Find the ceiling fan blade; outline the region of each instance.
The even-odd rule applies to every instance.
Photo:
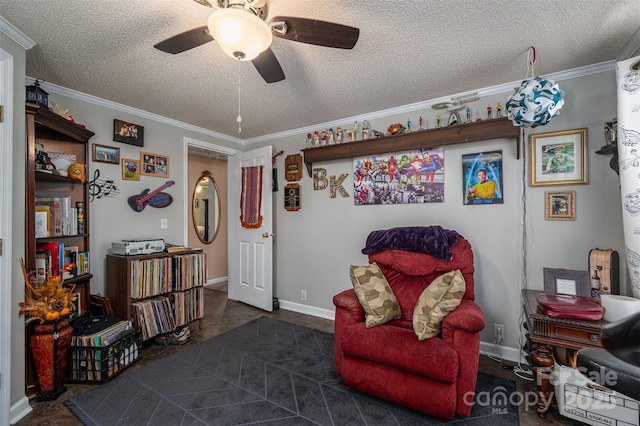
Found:
[[[277,37],[294,41],[329,47],[347,49],[352,49],[358,40],[359,36],[359,29],[352,27],[325,21],[295,17],[279,16],[271,19],[271,23],[275,23],[282,21],[286,23],[287,31],[283,34],[277,31],[273,31],[273,35]]]
[[[269,47],[258,56],[258,57],[252,60],[252,62],[256,69],[267,83],[272,83],[284,80],[285,76],[283,71],[275,55],[271,49]]]
[[[166,39],[152,46],[167,53],[175,54],[183,52],[199,46],[208,42],[213,41],[213,37],[209,33],[208,27],[205,25],[181,33]]]

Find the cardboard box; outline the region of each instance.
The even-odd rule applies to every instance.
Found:
[[[555,387],[556,401],[561,415],[592,425],[639,425],[640,413],[640,402],[595,383],[577,370],[555,363],[552,381]]]

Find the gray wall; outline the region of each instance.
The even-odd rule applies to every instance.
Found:
[[[527,233],[526,255],[528,288],[542,289],[542,267],[587,270],[587,254],[592,247],[612,248],[624,255],[618,177],[608,166],[609,158],[594,153],[603,143],[603,123],[616,115],[615,75],[612,70],[559,82],[567,100],[561,114],[544,127],[526,131],[527,139],[530,134],[585,127],[589,128],[589,185],[531,188],[522,182],[523,168],[528,171],[528,159],[516,160],[515,143],[509,140],[493,140],[445,147],[445,202],[436,204],[387,206],[354,206],[352,197],[330,199],[328,190],[314,191],[312,180],[306,173],[302,180],[302,209],[297,212],[285,212],[282,189],[274,195],[274,216],[277,241],[276,289],[283,306],[320,315],[331,315],[333,295],[351,286],[347,273],[349,264],[363,264],[367,261],[361,251],[368,233],[373,230],[405,225],[439,225],[457,230],[472,243],[476,257],[476,299],[484,312],[488,326],[481,336],[484,343],[493,343],[493,323],[505,324],[505,345],[516,348],[519,341],[520,289],[523,285],[522,223],[523,197],[527,215],[524,227]],[[184,170],[182,144],[184,136],[226,146],[232,143],[140,114],[97,103],[86,97],[66,95],[52,91],[51,100],[68,109],[75,119],[97,133],[90,142],[121,147],[121,158],[139,158],[141,150],[170,156],[170,178],[177,184],[166,191],[174,196],[174,204],[164,209],[148,208],[137,214],[126,205],[126,198],[147,188],[155,189],[167,180],[143,176],[140,181],[122,181],[120,167],[103,163],[89,163],[88,179],[92,179],[96,168],[101,171],[100,179],[113,179],[119,189],[119,195],[94,200],[90,205],[92,293],[104,293],[104,258],[114,240],[155,236],[170,241],[183,242],[186,198],[182,193]],[[505,204],[490,206],[462,206],[460,159],[463,154],[498,149],[503,150]],[[544,191],[574,188],[577,192],[577,220],[573,222],[544,221]],[[16,265],[23,250],[24,182],[17,178],[14,187],[14,308],[22,298],[21,273]],[[12,402],[20,398],[24,388],[24,328],[16,309],[12,326],[12,351],[13,361]],[[131,121],[145,127],[145,145],[143,149],[112,141],[113,118]],[[252,145],[246,149],[268,144],[286,153],[277,159],[280,187],[285,186],[283,158],[304,148],[306,129],[299,134]],[[24,115],[19,111],[15,115],[15,176],[24,174]],[[433,124],[434,111],[424,110],[371,120],[373,128],[384,130],[390,123],[410,119],[415,123],[421,114]],[[315,164],[326,169],[329,175],[351,174],[354,168],[350,159]],[[16,76],[16,105],[21,106],[24,83],[24,52],[15,51],[18,58]],[[483,111],[487,104],[504,103],[510,92],[481,99],[472,109]],[[623,265],[623,293],[629,293],[627,273]],[[353,181],[350,175],[343,184],[351,196]],[[168,218],[169,230],[160,230],[160,218]],[[304,302],[300,299],[301,290],[307,290],[308,300]],[[4,48],[19,50],[2,39]]]
[[[523,255],[527,265],[526,277],[528,288],[541,290],[543,267],[588,270],[588,251],[594,247],[615,249],[624,257],[619,178],[608,166],[610,157],[594,154],[604,144],[603,123],[616,115],[615,74],[613,70],[558,82],[565,93],[566,104],[559,114],[546,126],[526,130],[526,142],[531,134],[587,127],[589,144],[589,185],[528,187],[529,157],[517,160],[515,142],[505,139],[445,146],[445,202],[419,205],[353,206],[352,159],[329,161],[313,164],[327,170],[328,175],[350,174],[343,185],[352,197],[330,199],[329,190],[313,191],[313,181],[306,172],[302,180],[302,209],[297,212],[284,211],[283,191],[278,192],[274,201],[277,235],[277,295],[286,307],[303,311],[307,308],[333,309],[331,296],[351,286],[347,272],[350,264],[365,264],[367,259],[361,252],[368,234],[374,230],[407,225],[438,225],[456,230],[471,242],[475,255],[477,300],[486,317],[487,326],[482,334],[482,341],[490,344],[494,341],[493,323],[505,324],[505,345],[516,349],[519,345],[520,290],[523,285]],[[505,200],[503,205],[467,206],[462,204],[461,155],[490,150],[503,150]],[[544,217],[544,194],[546,190],[577,190],[577,220],[570,222],[546,221]],[[415,124],[421,114],[433,126],[436,110],[424,110],[370,121],[373,128],[384,131],[390,123],[411,121]],[[274,145],[274,151],[285,150],[285,156],[303,149],[305,133],[267,142]],[[511,91],[485,98],[473,105],[471,110],[485,112],[487,104],[505,103]],[[626,267],[622,265],[623,292],[630,293]],[[284,182],[283,160],[277,161],[280,182]],[[522,251],[523,228],[527,236],[526,253]],[[307,290],[308,301],[301,301],[301,290]],[[523,202],[526,207],[526,223],[522,226]],[[523,167],[527,172],[523,186]],[[352,123],[343,123],[343,127],[351,127]]]

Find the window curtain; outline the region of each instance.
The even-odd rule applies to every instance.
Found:
[[[640,65],[640,56],[623,61],[616,64],[617,95],[618,99],[617,106],[618,134],[617,138],[623,214],[623,229],[625,241],[626,259],[631,279],[632,292],[634,297],[640,299]]]

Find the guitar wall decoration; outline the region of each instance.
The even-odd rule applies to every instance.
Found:
[[[168,206],[172,203],[173,199],[171,195],[162,191],[166,188],[175,184],[173,180],[168,182],[150,193],[150,188],[145,189],[139,194],[128,197],[127,202],[132,209],[137,212],[141,212],[148,205],[157,208],[163,208]]]

